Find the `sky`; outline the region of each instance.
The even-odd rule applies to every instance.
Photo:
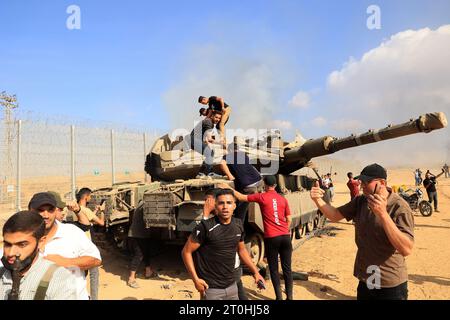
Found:
[[[385,126],[389,123],[402,123],[425,112],[444,111],[450,117],[450,1],[437,0],[339,1],[286,1],[247,0],[243,1],[125,1],[0,0],[0,90],[17,95],[21,109],[43,117],[57,116],[68,120],[87,119],[119,123],[128,127],[145,128],[163,133],[178,128],[191,129],[195,120],[199,120],[197,96],[221,95],[234,109],[227,128],[279,128],[287,139],[292,139],[297,131],[307,138],[331,135],[339,137]],[[385,161],[395,164],[401,160],[390,155],[393,148],[409,153],[419,149],[410,146],[427,144],[433,151],[435,161],[450,161],[449,128],[427,135],[410,137],[375,147],[365,147],[345,154],[363,160],[382,153]],[[372,4],[380,8],[380,29],[367,28],[374,11],[366,12]],[[72,4],[80,9],[80,29],[67,28],[67,21],[73,22],[73,11],[67,11]],[[429,156],[418,154],[409,158],[427,162]]]

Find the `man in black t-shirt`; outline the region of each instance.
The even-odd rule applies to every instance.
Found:
[[[234,196],[231,190],[224,189],[217,192],[215,205],[217,216],[208,220],[202,220],[194,229],[187,241],[182,252],[182,257],[186,267],[197,289],[200,293],[203,300],[238,300],[238,291],[234,272],[235,270],[235,256],[237,251],[242,262],[245,263],[253,274],[256,283],[261,280],[264,285],[264,279],[259,273],[244,245],[244,229],[242,221],[233,217],[233,212],[236,206]]]
[[[222,118],[218,125],[218,126],[222,139],[225,145],[225,126],[228,121],[232,109],[228,104],[224,102],[223,98],[216,96],[212,96],[208,98],[202,96],[198,97],[198,102],[204,105],[208,105],[209,108],[205,111],[207,117],[212,113],[210,112],[216,111],[222,113]]]
[[[246,193],[247,195],[246,189],[250,189],[253,187],[257,187],[259,182],[263,183],[262,182],[262,178],[260,174],[256,168],[251,164],[247,154],[237,149],[238,148],[236,144],[230,144],[227,154],[223,158],[221,164],[221,168],[223,172],[228,178],[230,180],[234,181],[235,185],[235,189],[242,193]]]
[[[425,181],[424,179],[423,184],[427,192],[428,197],[429,201],[430,204],[434,202],[434,210],[435,212],[439,212],[438,207],[438,202],[436,186],[436,179],[437,177],[432,174],[430,173],[432,172],[427,171]]]
[[[235,137],[234,143],[229,145],[227,152],[220,164],[221,169],[228,178],[230,180],[234,181],[235,187],[236,190],[246,195],[252,194],[257,192],[263,188],[264,184],[261,176],[257,169],[251,164],[247,154],[239,150],[238,137]],[[245,222],[247,210],[249,205],[248,202],[239,202],[239,203],[235,211],[235,216]]]

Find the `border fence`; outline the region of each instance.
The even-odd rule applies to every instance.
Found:
[[[89,120],[72,119],[73,123],[67,123],[66,119],[54,117],[40,117],[36,115],[13,113],[5,111],[0,119],[0,216],[12,213],[17,210],[26,208],[29,200],[34,193],[51,190],[59,192],[66,200],[74,199],[76,190],[86,186],[93,189],[111,186],[114,183],[130,181],[146,181],[149,177],[144,170],[145,158],[155,140],[161,135],[157,132],[147,132]],[[333,174],[333,180],[337,182],[346,182],[346,171],[359,172],[361,165],[354,161],[344,162],[328,157],[322,157],[313,160],[320,173],[324,174],[329,172]]]
[[[35,116],[22,116],[4,113],[0,120],[0,213],[7,213],[26,208],[30,197],[37,192],[52,190],[59,192],[66,200],[74,199],[76,190],[82,187],[96,188],[110,186],[115,183],[129,181],[144,181],[148,178],[144,170],[145,157],[158,134],[157,132],[140,132],[126,128],[114,127],[95,127],[89,120],[74,124],[66,124],[61,119],[53,118],[40,119]]]

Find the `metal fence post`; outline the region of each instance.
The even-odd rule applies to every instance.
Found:
[[[115,157],[114,140],[114,131],[115,130],[111,129],[111,160],[112,184],[113,186],[115,183]]]
[[[143,139],[144,155],[144,164],[146,160],[147,147],[146,146],[146,134],[144,131],[143,135]],[[144,181],[145,183],[149,181],[148,180],[147,174],[144,169]]]
[[[75,126],[71,124],[71,188],[72,200],[76,200],[76,185],[75,166]]]
[[[18,119],[17,124],[17,155],[16,153],[17,160],[17,164],[16,187],[16,209],[17,211],[21,211],[21,127],[22,121]]]

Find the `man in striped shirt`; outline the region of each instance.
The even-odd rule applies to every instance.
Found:
[[[15,214],[8,219],[3,227],[3,248],[2,261],[3,267],[0,267],[0,300],[69,300],[77,299],[77,290],[75,278],[67,269],[60,267],[38,255],[38,251],[43,242],[45,230],[45,223],[41,216],[32,213],[28,211],[23,211]]]

